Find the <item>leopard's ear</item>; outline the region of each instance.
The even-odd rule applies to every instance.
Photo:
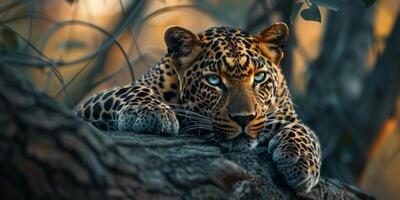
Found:
[[[256,36],[260,43],[258,45],[260,49],[264,54],[266,56],[270,59],[276,64],[279,64],[283,57],[284,56],[283,51],[285,45],[288,39],[289,34],[289,30],[287,25],[286,24],[282,22],[278,22],[268,27],[261,32]]]
[[[166,45],[168,49],[168,52],[172,59],[174,65],[179,74],[183,73],[186,70],[199,54],[201,51],[201,42],[197,36],[197,35],[186,29],[178,26],[171,26],[165,31],[164,38]]]

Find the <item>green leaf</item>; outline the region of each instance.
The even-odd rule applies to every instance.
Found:
[[[376,2],[376,0],[362,0],[365,6],[365,7],[369,7],[370,6]]]
[[[305,2],[299,2],[295,4],[291,12],[290,17],[290,21],[291,25],[293,24],[296,17],[298,13],[302,7],[304,3]]]
[[[59,48],[65,51],[73,50],[74,49],[78,50],[79,49],[84,49],[86,48],[86,44],[83,41],[79,40],[66,40],[68,41],[64,41],[59,44]]]
[[[307,8],[308,9],[303,9],[301,13],[302,18],[309,21],[314,21],[321,22],[321,14],[319,8],[314,4],[312,4],[311,7]]]
[[[19,42],[16,34],[9,30],[5,29],[4,29],[0,31],[0,40],[2,44],[2,49],[9,49],[15,51],[17,50],[19,46]]]
[[[339,4],[337,0],[310,0],[312,4],[313,3],[314,5],[314,3],[318,5],[319,6],[321,6],[329,9],[334,11],[338,11],[339,9]]]

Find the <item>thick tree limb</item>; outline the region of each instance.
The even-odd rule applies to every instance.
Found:
[[[126,133],[101,133],[84,122],[77,119],[68,111],[44,94],[40,94],[26,81],[16,76],[7,68],[0,65],[0,199],[162,199],[292,199],[373,199],[372,197],[351,186],[329,179],[323,179],[308,195],[297,196],[281,181],[266,153],[261,149],[255,152],[247,153],[230,152],[225,154],[217,147],[195,138],[176,138]]]

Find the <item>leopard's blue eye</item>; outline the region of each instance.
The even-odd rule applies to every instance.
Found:
[[[264,72],[258,72],[254,77],[254,82],[256,83],[260,83],[264,81],[266,77],[266,73]]]
[[[206,79],[209,84],[213,86],[219,86],[221,84],[221,80],[219,76],[215,75],[210,75],[206,76]]]

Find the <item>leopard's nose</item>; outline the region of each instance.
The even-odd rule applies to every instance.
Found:
[[[239,124],[242,128],[244,128],[248,125],[250,121],[254,119],[256,115],[255,113],[252,113],[248,114],[239,114],[231,115],[230,113],[229,117],[234,121]]]

